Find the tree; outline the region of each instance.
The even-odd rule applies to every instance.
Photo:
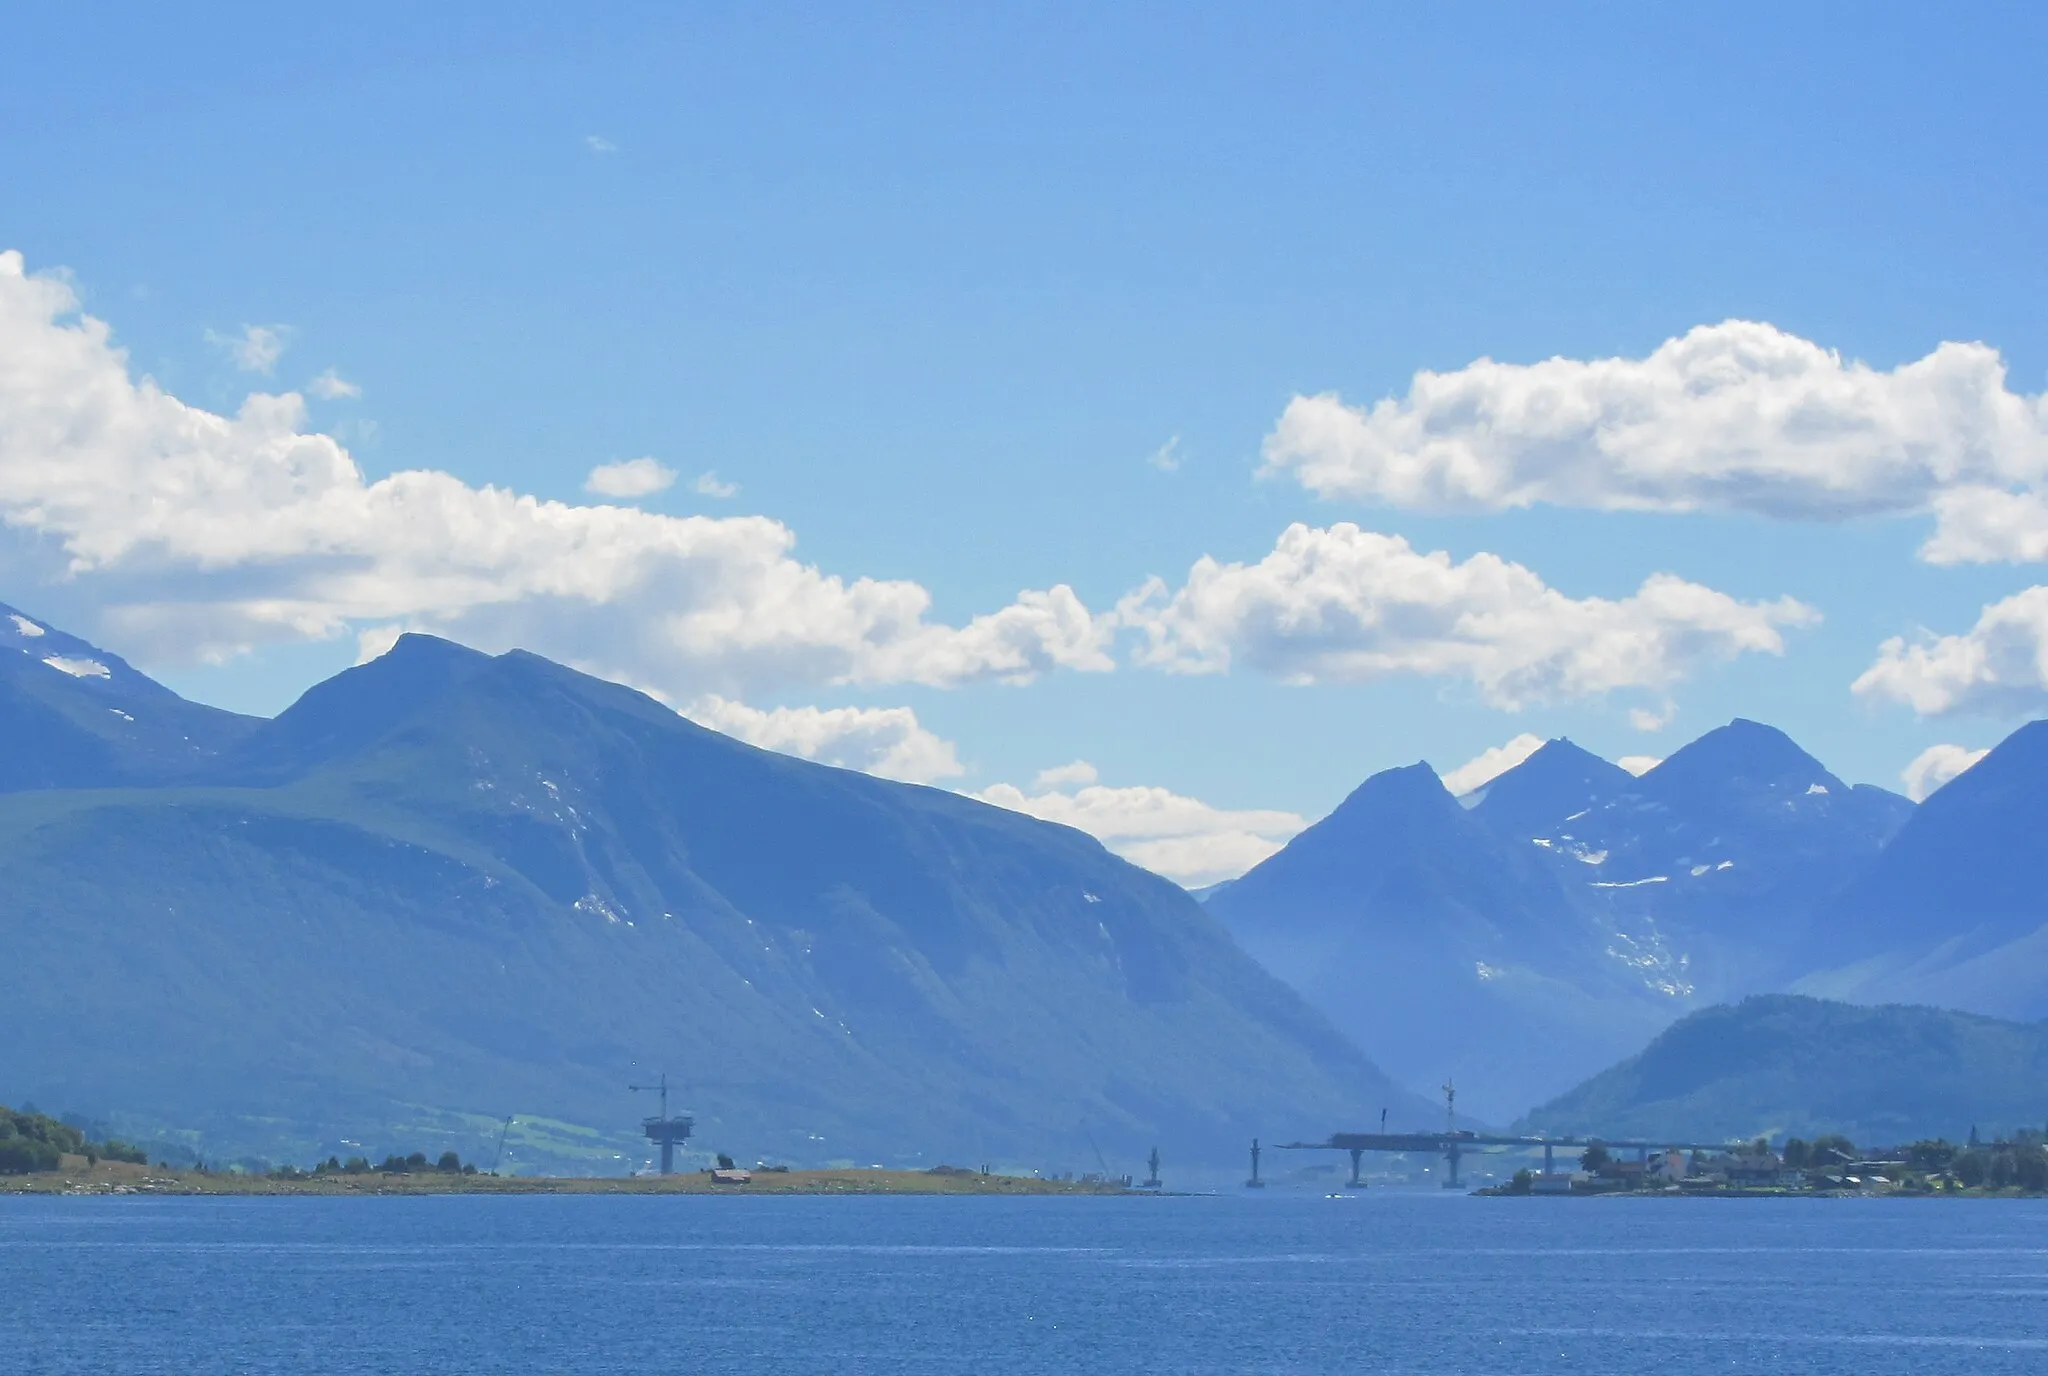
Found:
[[[2006,1189],[2015,1183],[2016,1165],[2013,1154],[2008,1151],[1999,1151],[1992,1154],[1987,1180],[1992,1189]]]
[[[1586,1147],[1579,1157],[1581,1167],[1589,1172],[1598,1173],[1607,1167],[1612,1160],[1605,1146],[1596,1142]]]
[[[1509,1187],[1509,1192],[1514,1194],[1525,1195],[1531,1192],[1533,1178],[1531,1171],[1525,1167],[1517,1170],[1511,1180]]]
[[[728,1154],[720,1152],[717,1156],[717,1167],[721,1170],[732,1170],[736,1168],[733,1158]]]
[[[58,1169],[62,1155],[53,1144],[40,1140],[17,1136],[0,1137],[0,1175],[29,1173]]]
[[[1989,1172],[1989,1164],[1982,1150],[1965,1150],[1955,1157],[1950,1168],[1956,1179],[1968,1188],[1977,1188],[1984,1184]]]
[[[1788,1138],[1784,1148],[1783,1159],[1786,1166],[1792,1169],[1803,1169],[1811,1163],[1811,1145],[1801,1138]]]
[[[1924,1139],[1913,1143],[1905,1149],[1905,1159],[1912,1165],[1920,1170],[1935,1171],[1947,1168],[1955,1158],[1959,1149],[1942,1139]]]
[[[1814,1139],[1809,1152],[1810,1164],[1817,1166],[1833,1163],[1830,1153],[1838,1153],[1843,1160],[1854,1160],[1857,1153],[1854,1145],[1847,1137],[1840,1134],[1824,1134]]]
[[[436,1171],[447,1173],[459,1173],[463,1167],[458,1155],[454,1150],[444,1151],[434,1166]]]
[[[2048,1192],[2048,1152],[2039,1146],[2028,1146],[2015,1154],[2015,1179],[2020,1188],[2029,1193]]]

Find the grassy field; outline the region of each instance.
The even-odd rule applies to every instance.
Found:
[[[507,1177],[445,1173],[330,1175],[290,1177],[183,1171],[103,1161],[89,1167],[83,1157],[72,1157],[57,1171],[0,1178],[0,1193],[55,1195],[284,1195],[339,1196],[458,1194],[669,1194],[1116,1195],[1136,1192],[1117,1184],[981,1174],[959,1170],[909,1171],[875,1169],[805,1170],[755,1173],[747,1183],[721,1183],[705,1173],[628,1177]]]

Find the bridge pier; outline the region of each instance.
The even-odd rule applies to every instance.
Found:
[[[1457,1141],[1452,1141],[1446,1146],[1445,1155],[1448,1171],[1448,1177],[1442,1188],[1460,1188],[1459,1169],[1461,1152]]]
[[[1363,1153],[1363,1148],[1351,1148],[1349,1152],[1351,1163],[1351,1172],[1348,1186],[1352,1188],[1361,1188],[1364,1183],[1360,1176],[1361,1164]]]
[[[1545,1176],[1554,1173],[1553,1145],[1546,1142],[1543,1148],[1544,1165],[1543,1170]]]

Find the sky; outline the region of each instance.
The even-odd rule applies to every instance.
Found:
[[[547,655],[653,692],[692,718],[770,747],[961,791],[1086,827],[1135,860],[1197,885],[1251,865],[1377,770],[1425,759],[1464,788],[1559,734],[1639,769],[1736,715],[1779,725],[1844,778],[1924,794],[2048,703],[2048,347],[2040,54],[2048,21],[2040,7],[1353,5],[388,7],[12,6],[0,72],[0,600],[95,641],[194,699],[266,715],[410,629]]]

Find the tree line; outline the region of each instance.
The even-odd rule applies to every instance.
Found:
[[[90,1166],[102,1159],[145,1164],[147,1157],[141,1149],[111,1137],[101,1141],[91,1141],[82,1129],[28,1108],[17,1110],[0,1105],[0,1176],[58,1170],[64,1155],[84,1156]]]

